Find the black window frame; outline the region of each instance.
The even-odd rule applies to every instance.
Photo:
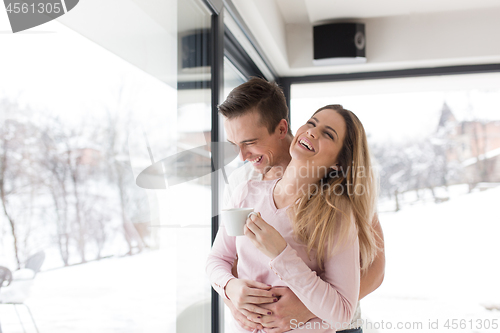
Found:
[[[221,100],[223,95],[224,71],[223,65],[224,51],[224,39],[223,4],[223,0],[203,0],[203,2],[211,12],[211,22],[210,45],[209,49],[211,53],[210,55],[211,77],[210,83],[211,93],[211,142],[220,142],[221,132],[220,125],[217,111],[217,107]],[[211,172],[211,208],[212,212],[211,231],[211,242],[213,243],[219,227],[219,221],[217,213],[219,210],[219,196],[220,198],[219,176],[219,172]],[[211,333],[217,333],[221,331],[221,317],[223,306],[216,291],[212,287],[211,294]],[[217,150],[212,152],[212,165],[213,171],[218,170],[223,164],[222,157]]]

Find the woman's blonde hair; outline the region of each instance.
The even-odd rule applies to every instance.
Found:
[[[374,171],[371,166],[370,154],[366,136],[363,126],[355,114],[339,105],[328,105],[316,111],[314,115],[323,110],[332,110],[341,115],[345,122],[346,131],[342,147],[338,156],[338,170],[330,169],[326,177],[322,179],[313,193],[305,193],[291,209],[295,237],[306,245],[310,256],[312,250],[316,250],[317,261],[321,269],[326,258],[337,251],[350,240],[351,228],[356,227],[359,243],[362,275],[374,259],[378,250],[376,234],[372,223],[376,209],[377,183]],[[351,214],[354,218],[354,226],[351,222]]]

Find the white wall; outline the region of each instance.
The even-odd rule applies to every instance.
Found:
[[[275,70],[280,74],[288,69],[288,59],[286,33],[286,26],[278,6],[274,0],[255,0],[251,1],[245,0],[232,0],[234,5],[245,21],[247,25],[250,23],[249,27],[263,50],[270,59]]]

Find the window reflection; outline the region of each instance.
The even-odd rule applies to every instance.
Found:
[[[29,303],[40,331],[57,332],[119,331],[124,332],[201,331],[188,325],[210,328],[210,286],[204,274],[205,259],[210,249],[211,195],[210,173],[173,185],[166,176],[154,182],[163,182],[164,190],[138,187],[135,180],[143,170],[163,159],[210,142],[211,126],[210,109],[211,101],[208,39],[211,26],[210,14],[201,1],[120,1],[120,12],[127,20],[116,17],[115,7],[90,0],[72,17],[46,23],[38,33],[15,35],[0,34],[0,41],[7,52],[0,53],[0,157],[1,187],[4,223],[0,223],[0,264],[13,270],[24,267],[25,258],[39,250],[45,250],[46,260],[34,282]],[[175,176],[179,178],[207,168],[205,161],[192,158],[180,161],[185,164]],[[7,332],[20,330],[16,317],[2,307],[0,317],[3,330]],[[88,17],[96,17],[92,24],[88,24]]]

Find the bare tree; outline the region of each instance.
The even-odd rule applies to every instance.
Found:
[[[97,250],[96,259],[100,259],[110,232],[107,227],[115,212],[113,200],[110,200],[106,177],[104,151],[101,134],[104,130],[101,122],[88,123],[82,120],[77,126],[64,123],[57,117],[47,117],[42,131],[45,159],[41,162],[48,171],[46,186],[50,193],[55,208],[56,232],[56,240],[63,263],[68,266],[71,249],[76,248],[82,262],[89,261],[89,245],[95,245]]]
[[[0,197],[2,204],[3,211],[10,225],[13,242],[15,257],[19,269],[20,265],[18,242],[18,236],[16,232],[16,222],[13,215],[8,208],[8,197],[12,190],[8,184],[9,180],[8,178],[16,175],[15,171],[11,173],[11,169],[13,169],[11,161],[9,157],[9,152],[12,148],[12,138],[10,140],[12,128],[9,123],[11,121],[5,121],[2,127],[1,138],[2,136],[2,141],[0,161]]]
[[[141,89],[131,81],[123,76],[116,88],[110,95],[114,96],[112,103],[103,107],[103,112],[106,116],[106,129],[103,136],[104,150],[106,166],[109,181],[116,189],[118,194],[120,206],[119,205],[124,237],[129,249],[128,254],[132,254],[135,246],[140,252],[147,246],[130,217],[130,207],[129,202],[131,187],[136,185],[130,165],[127,140],[127,134],[132,122],[132,113],[131,111],[134,106],[130,99]]]
[[[85,214],[85,207],[89,205],[87,201],[94,201],[94,195],[86,185],[90,181],[98,181],[99,175],[99,161],[100,157],[94,155],[99,155],[99,151],[92,141],[96,137],[100,129],[94,124],[89,124],[81,123],[79,128],[72,128],[67,133],[63,143],[65,147],[64,155],[66,160],[66,165],[70,184],[74,210],[74,236],[76,240],[76,246],[80,255],[82,262],[87,262],[86,251],[87,241],[91,239],[91,231],[89,221],[90,217]]]
[[[29,250],[26,245],[30,236],[30,227],[34,212],[33,207],[35,199],[34,191],[41,185],[42,180],[38,173],[36,162],[38,135],[38,130],[30,121],[31,110],[27,108],[21,108],[17,103],[3,98],[0,102],[0,112],[3,116],[0,132],[0,198],[3,212],[9,224],[13,241],[14,254],[18,267],[20,266],[20,256],[22,248],[26,254]]]
[[[395,143],[391,142],[372,144],[372,150],[376,159],[379,163],[381,167],[381,195],[395,200],[396,207],[396,211],[400,209],[400,195],[407,191],[415,191],[418,199],[420,190],[425,189],[429,189],[432,194],[435,201],[441,200],[436,193],[435,188],[439,186],[447,186],[451,179],[456,179],[460,173],[460,166],[456,163],[451,163],[448,159],[446,151],[451,144],[450,138],[445,137],[431,136],[417,140]]]
[[[56,241],[61,258],[65,266],[69,265],[70,246],[71,236],[70,219],[68,213],[68,209],[69,205],[68,200],[69,195],[67,186],[68,172],[68,168],[61,152],[58,147],[58,143],[64,140],[63,125],[59,118],[48,118],[44,126],[41,130],[42,134],[41,138],[42,150],[45,158],[41,160],[41,165],[49,172],[45,184],[49,191],[55,210]],[[50,215],[51,220],[54,215]]]

